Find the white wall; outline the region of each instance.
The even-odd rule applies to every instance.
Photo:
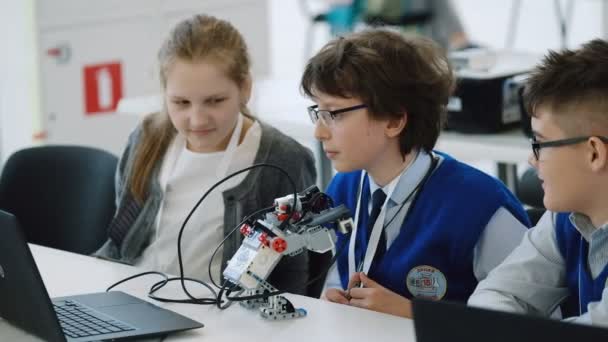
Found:
[[[491,47],[500,48],[507,46],[507,35],[511,10],[518,0],[493,0],[489,1],[473,0],[453,0],[455,5],[461,16],[466,29],[474,42]],[[554,0],[520,0],[520,12],[518,24],[515,31],[514,48],[524,50],[543,53],[548,49],[560,49],[560,38],[557,18],[554,4]],[[603,35],[602,28],[602,7],[607,5],[605,0],[560,0],[562,10],[565,14],[569,2],[572,1],[572,12],[565,15],[571,17],[567,43],[569,47],[575,47],[584,42]]]
[[[608,1],[603,1],[601,14],[602,16],[602,30],[603,34],[601,35],[605,38],[608,38]]]
[[[311,56],[315,52],[330,38],[329,31],[326,25],[322,23],[315,25],[309,36],[312,38],[312,48],[307,51],[306,46],[307,31],[311,24],[309,19],[301,9],[299,2],[304,1],[312,13],[320,13],[325,7],[323,0],[267,0],[270,13],[270,42],[271,50],[270,54],[271,70],[271,77],[280,79],[293,78],[297,78],[301,75],[307,57]]]
[[[32,134],[41,127],[38,119],[40,115],[38,81],[38,64],[35,43],[33,0],[0,0],[0,39],[1,45],[0,64],[0,158],[2,162],[14,151],[32,144]]]

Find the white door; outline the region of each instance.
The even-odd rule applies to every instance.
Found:
[[[105,149],[118,154],[122,151],[128,135],[138,122],[139,116],[116,114],[113,109],[119,95],[123,97],[132,97],[159,93],[159,85],[156,67],[156,54],[161,42],[160,30],[162,26],[158,17],[142,16],[97,22],[81,23],[56,28],[44,27],[40,33],[41,83],[42,105],[48,144],[73,144],[93,146]]]

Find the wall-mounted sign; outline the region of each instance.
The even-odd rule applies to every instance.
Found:
[[[85,114],[90,115],[101,113],[115,112],[118,103],[122,96],[122,74],[120,62],[110,62],[108,63],[83,66],[83,81],[85,97]]]

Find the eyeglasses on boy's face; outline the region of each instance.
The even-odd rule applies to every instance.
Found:
[[[307,108],[309,116],[313,124],[316,124],[319,119],[321,119],[322,123],[328,126],[333,126],[334,121],[336,117],[340,114],[368,107],[364,104],[361,104],[353,106],[349,107],[335,110],[332,111],[328,110],[319,110],[318,105],[314,105]]]
[[[531,141],[532,150],[536,160],[539,161],[540,151],[542,148],[553,147],[557,147],[573,145],[581,143],[586,141],[590,138],[595,137],[599,139],[605,143],[608,143],[608,137],[600,136],[583,136],[579,137],[570,138],[555,140],[542,142],[538,142],[534,136]]]

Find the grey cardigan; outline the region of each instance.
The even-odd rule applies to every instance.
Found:
[[[143,204],[138,203],[131,195],[126,182],[133,166],[135,150],[143,131],[141,124],[130,136],[125,150],[119,162],[116,174],[116,205],[118,209],[109,227],[109,238],[94,255],[101,258],[109,259],[129,264],[133,264],[151,242],[155,230],[154,223],[163,198],[163,194],[158,179],[158,174],[162,160],[157,162],[148,186],[148,196]],[[272,205],[275,198],[282,197],[294,191],[286,177],[277,170],[269,168],[257,168],[250,171],[240,184],[223,192],[223,199],[225,207],[224,218],[224,235],[228,234],[245,216],[255,211]],[[316,174],[313,155],[309,150],[271,126],[259,121],[262,131],[260,145],[253,163],[266,163],[278,166],[286,170],[296,184],[298,192],[316,183]],[[305,295],[305,284],[308,280],[308,256],[306,252],[294,257],[284,257],[269,278],[269,282],[279,289]],[[221,265],[225,266],[241,244],[242,235],[237,231],[225,242]]]

